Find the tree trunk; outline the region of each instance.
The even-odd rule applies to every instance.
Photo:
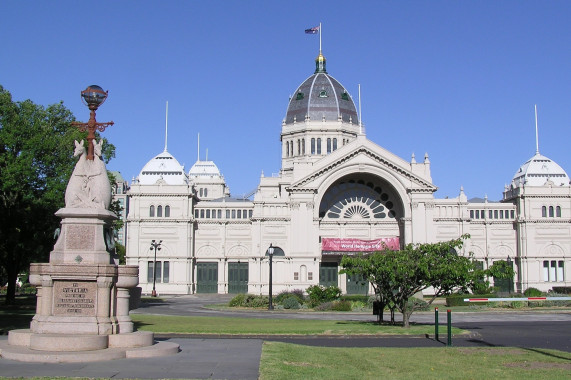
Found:
[[[17,270],[15,271],[11,268],[6,268],[7,272],[8,282],[7,287],[7,291],[5,300],[5,304],[7,305],[11,305],[15,303],[16,282],[17,280],[18,275],[18,271]]]

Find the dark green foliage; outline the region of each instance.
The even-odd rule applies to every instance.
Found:
[[[358,302],[362,303],[366,305],[372,305],[372,303],[371,296],[363,295],[343,295],[339,298],[342,300],[345,300],[353,302]]]
[[[232,298],[229,302],[229,306],[232,307],[239,307],[244,305],[245,301],[246,295],[241,293],[242,294],[238,294]]]
[[[339,300],[341,301],[336,301],[332,303],[332,310],[337,311],[351,311],[352,309],[352,305],[350,301],[344,300]]]
[[[309,307],[315,307],[325,302],[330,302],[338,299],[341,295],[341,290],[336,286],[330,286],[326,288],[320,285],[314,285],[307,288],[307,291],[309,299]]]
[[[540,290],[536,288],[530,287],[525,290],[523,294],[527,297],[539,297],[543,296],[543,294]]]
[[[289,296],[283,300],[282,304],[285,310],[286,309],[298,309],[300,308],[300,304],[297,297],[295,296]]]
[[[231,307],[249,307],[253,308],[268,307],[269,305],[269,298],[266,296],[259,296],[247,294],[238,294],[230,300],[229,305]]]
[[[552,290],[553,292],[565,295],[571,295],[571,287],[560,286],[556,286],[552,288]]]
[[[409,306],[407,306],[413,310],[422,311],[428,311],[430,307],[429,303],[421,299],[417,298],[413,298],[408,300]]]
[[[275,303],[279,304],[283,304],[283,302],[286,298],[295,297],[297,300],[299,304],[303,304],[305,299],[304,295],[303,290],[299,289],[294,289],[296,290],[288,291],[283,291],[278,294],[274,299]]]

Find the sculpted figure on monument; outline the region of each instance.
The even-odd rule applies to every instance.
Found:
[[[86,159],[86,150],[83,140],[80,142],[75,141],[75,146],[74,157],[79,156],[79,161],[77,162],[68,184],[65,195],[65,204],[67,208],[87,208],[108,209],[111,199],[111,189],[105,165],[101,158],[102,146],[102,139],[98,143],[93,140],[94,154],[93,160]]]

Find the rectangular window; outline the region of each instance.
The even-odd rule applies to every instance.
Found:
[[[474,217],[474,210],[470,210],[470,218],[473,219]]]
[[[251,217],[252,219],[253,211],[253,210],[249,210],[248,214],[250,219]]]
[[[333,138],[333,151],[337,150],[337,139],[335,138]]]
[[[511,215],[511,219],[515,219],[515,211],[513,210],[512,209],[510,213]]]
[[[230,219],[230,210],[226,210],[226,219]]]
[[[242,218],[242,210],[237,210],[237,218],[240,219]]]
[[[160,261],[157,261],[156,264],[155,272],[156,274],[156,282],[161,282],[162,264]]]
[[[198,219],[199,217],[199,210],[195,210],[195,218]]]
[[[315,154],[315,138],[312,138],[311,141],[311,154]]]
[[[309,281],[313,280],[313,272],[308,272],[308,279]]]
[[[163,275],[162,282],[164,283],[168,283],[169,281],[170,275],[169,277],[170,263],[169,261],[164,261],[163,264]]]
[[[494,210],[494,219],[498,219],[498,210]]]
[[[298,281],[299,279],[299,272],[294,272],[294,281]]]
[[[331,138],[327,138],[327,154],[331,153]]]
[[[321,154],[321,138],[317,138],[317,154]]]
[[[152,283],[153,281],[153,261],[149,261],[148,263],[147,274],[147,283]]]
[[[206,210],[206,218],[210,218],[210,210],[208,210],[210,209]]]
[[[500,219],[504,219],[504,214],[503,210],[499,210]]]
[[[232,219],[235,219],[236,217],[236,210],[233,210],[231,211],[232,215]]]
[[[204,218],[205,217],[204,212],[204,210],[200,210],[200,218]]]
[[[552,259],[549,272],[549,280],[553,282],[557,281],[556,272],[556,261]]]
[[[492,219],[493,217],[493,211],[491,210],[489,210],[489,219]]]
[[[565,281],[564,274],[564,261],[560,260],[559,262],[558,260],[557,275],[557,281],[561,282]]]
[[[544,282],[548,282],[549,280],[549,261],[545,260],[544,262],[543,260],[543,278]]]
[[[218,219],[221,219],[222,217],[222,210],[219,209],[217,212]]]
[[[302,154],[305,155],[305,139],[302,139]]]

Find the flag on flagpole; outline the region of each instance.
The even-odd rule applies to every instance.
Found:
[[[305,28],[305,33],[308,34],[317,34],[319,31],[319,26],[317,26],[312,28],[306,29]]]

